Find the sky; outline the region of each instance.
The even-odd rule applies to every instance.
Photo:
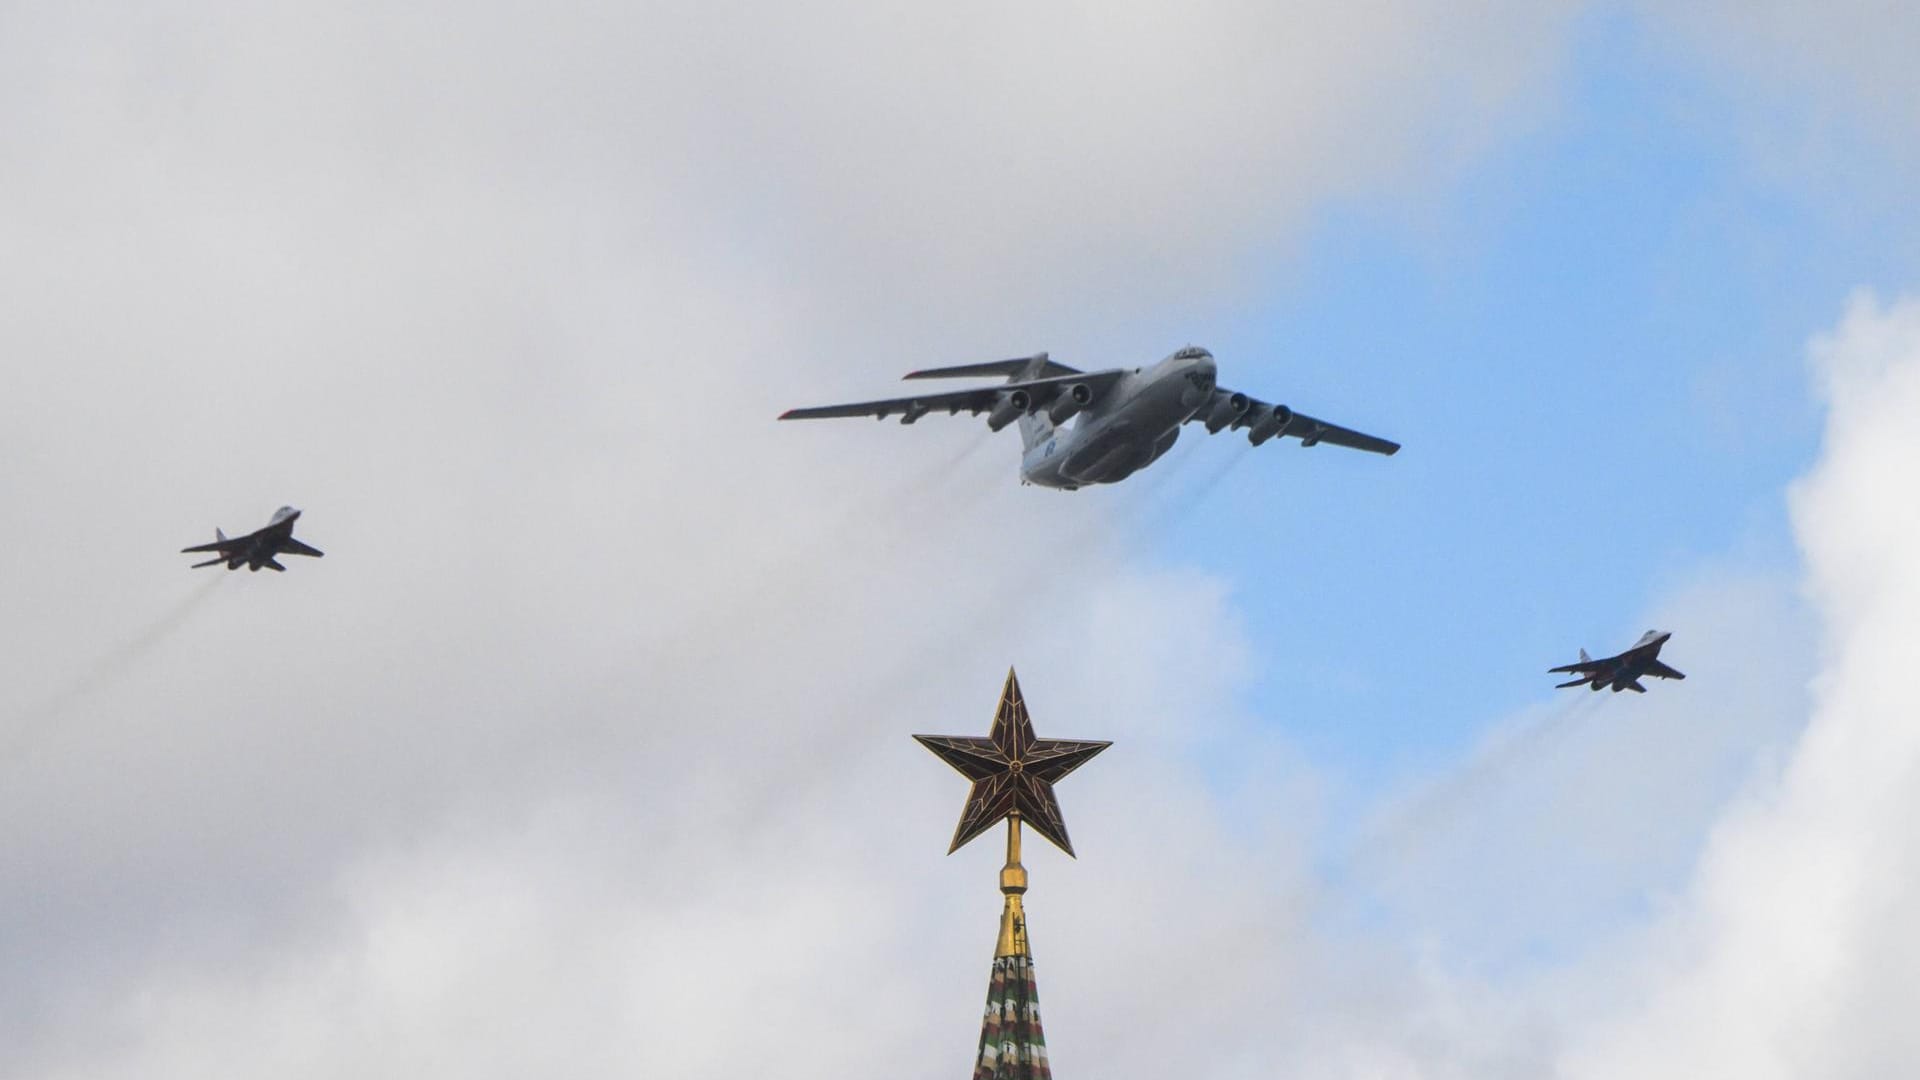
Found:
[[[1918,1058],[1911,973],[1920,962],[1920,750],[1907,671],[1920,611],[1920,235],[1909,196],[1920,176],[1920,17],[1887,5],[1524,3],[979,5],[931,13],[844,0],[796,12],[739,4],[0,5],[0,449],[5,461],[0,763],[0,1077],[958,1075],[971,1059],[998,910],[994,843],[943,856],[965,785],[909,734],[983,734],[1011,664],[1043,736],[1115,742],[1058,791],[1081,858],[1029,844],[1029,917],[1052,1061],[1064,1077],[1883,1077]],[[1142,365],[1191,342],[1215,352],[1225,384],[1406,444],[1393,458],[1199,436],[1121,486],[1062,493],[1018,485],[1016,440],[972,422],[775,424],[785,407],[884,395],[906,369],[1046,351],[1075,366]],[[288,502],[324,558],[275,574],[189,573],[178,548],[255,527]],[[1555,693],[1546,667],[1622,648],[1653,626],[1688,679],[1640,696]]]

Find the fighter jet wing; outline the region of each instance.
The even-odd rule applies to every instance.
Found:
[[[1613,663],[1613,659],[1595,661],[1586,661],[1552,668],[1548,669],[1548,673],[1568,673],[1591,674],[1607,668]]]
[[[962,390],[848,404],[792,409],[780,415],[781,420],[822,418],[869,417],[880,419],[900,415],[902,424],[911,424],[930,412],[941,411],[951,415],[964,411],[977,415],[991,410],[1008,396],[1017,392],[1024,393],[1030,402],[1029,411],[1041,409],[1062,393],[1069,392],[1076,386],[1085,386],[1090,396],[1085,404],[1097,401],[1122,375],[1121,368],[1097,372],[1069,374]]]
[[[281,551],[285,553],[313,557],[323,557],[323,552],[289,536],[283,539],[280,544]]]
[[[1385,455],[1392,455],[1401,448],[1398,443],[1337,425],[1219,387],[1211,405],[1200,410],[1190,419],[1206,424],[1211,434],[1225,427],[1248,429],[1249,441],[1256,446],[1271,438],[1292,437],[1300,439],[1303,447],[1325,443]],[[1234,403],[1243,399],[1247,404],[1236,412]]]
[[[1687,678],[1684,674],[1655,658],[1647,664],[1645,674],[1651,676],[1664,679],[1681,680]]]

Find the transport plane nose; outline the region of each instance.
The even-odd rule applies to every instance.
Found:
[[[1216,389],[1216,365],[1210,355],[1202,354],[1185,358],[1181,365],[1180,376],[1182,404],[1189,408],[1197,408],[1210,400]]]

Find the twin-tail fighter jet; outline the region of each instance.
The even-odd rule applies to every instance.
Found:
[[[1616,693],[1626,689],[1645,694],[1647,688],[1638,680],[1645,676],[1677,680],[1686,678],[1684,674],[1660,661],[1658,655],[1662,647],[1671,636],[1671,632],[1650,630],[1627,651],[1609,658],[1593,661],[1582,648],[1579,663],[1549,669],[1549,673],[1578,673],[1580,677],[1568,682],[1557,684],[1556,689],[1588,685],[1593,692],[1609,687]]]
[[[1024,483],[1067,490],[1093,484],[1115,484],[1154,462],[1172,448],[1184,423],[1202,423],[1210,435],[1225,429],[1245,429],[1252,446],[1290,435],[1306,446],[1327,443],[1390,456],[1400,444],[1335,425],[1217,386],[1215,358],[1207,349],[1189,346],[1148,367],[1085,372],[1050,360],[1045,351],[1029,357],[911,372],[905,379],[1006,376],[1006,383],[964,390],[849,404],[788,410],[779,419],[899,416],[902,424],[911,424],[931,412],[986,414],[988,427],[996,432],[1017,421],[1024,446],[1020,477]]]
[[[320,558],[323,552],[293,538],[291,530],[302,512],[292,507],[281,507],[273,516],[268,525],[247,535],[229,538],[216,527],[216,542],[182,549],[182,553],[218,552],[218,557],[193,565],[192,569],[225,563],[230,572],[245,564],[254,573],[264,566],[276,571],[284,571],[285,567],[274,558],[280,553]]]

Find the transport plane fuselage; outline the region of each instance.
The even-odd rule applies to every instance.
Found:
[[[1036,419],[1045,429],[1023,452],[1020,476],[1025,483],[1071,490],[1086,484],[1117,483],[1164,455],[1175,443],[1182,427],[1214,398],[1217,367],[1210,352],[1190,348],[1171,355],[1148,367],[1131,369],[1120,376],[1111,391],[1079,413],[1067,426],[1054,426],[1043,418]]]

